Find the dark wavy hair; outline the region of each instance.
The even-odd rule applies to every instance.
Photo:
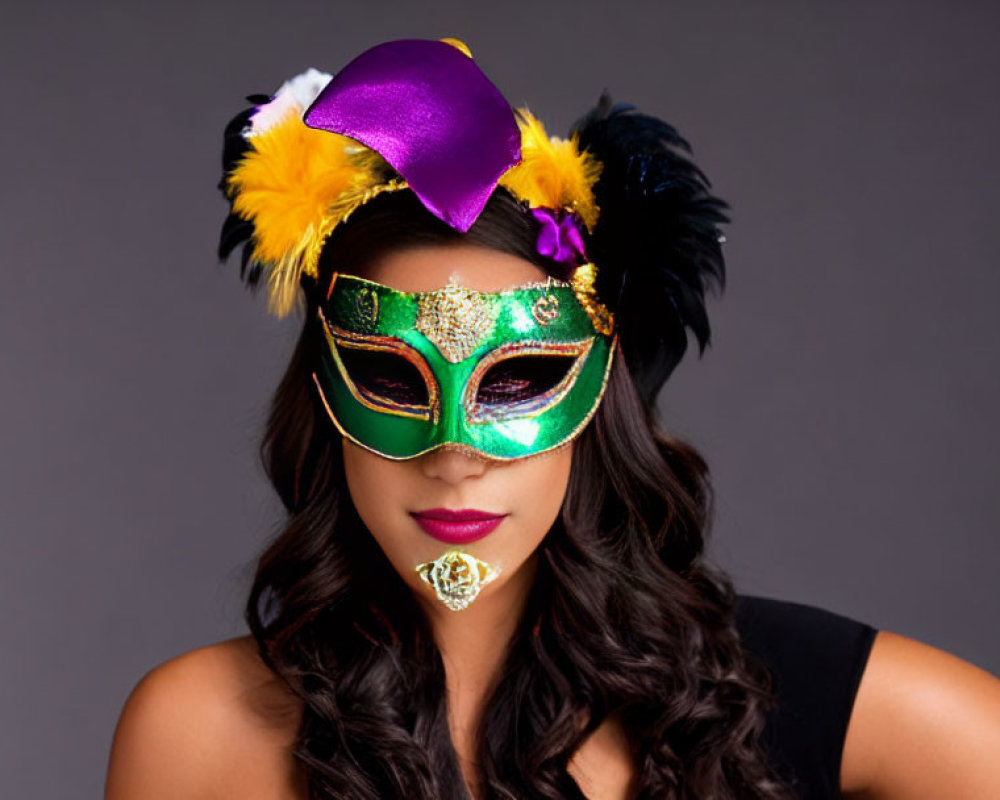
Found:
[[[766,670],[742,649],[733,621],[735,594],[729,578],[702,561],[712,502],[707,467],[694,448],[660,432],[620,353],[614,361],[603,402],[575,443],[570,480],[559,518],[540,546],[539,571],[478,730],[478,798],[514,800],[585,797],[566,769],[572,755],[590,733],[614,714],[632,744],[638,798],[784,798],[792,796],[767,761],[759,739],[774,698]],[[306,776],[310,799],[355,799],[464,800],[468,795],[448,729],[444,665],[422,611],[356,514],[346,486],[339,435],[315,396],[310,377],[323,342],[315,321],[316,287],[306,286],[307,318],[292,359],[274,398],[261,453],[266,469],[288,512],[287,525],[261,556],[244,614],[264,660],[301,700],[304,709],[293,752]],[[321,277],[333,270],[360,271],[385,252],[432,243],[466,242],[509,252],[550,270],[554,266],[535,253],[535,228],[521,206],[499,190],[468,234],[460,235],[430,215],[408,191],[375,199],[336,231],[323,252]]]

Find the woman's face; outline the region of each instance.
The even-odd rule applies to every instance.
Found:
[[[534,457],[502,462],[487,461],[447,445],[423,456],[401,461],[387,459],[344,439],[343,454],[347,481],[352,500],[363,522],[404,581],[420,596],[432,598],[435,592],[417,573],[416,565],[433,561],[456,548],[500,570],[496,578],[482,588],[483,596],[496,591],[522,570],[558,516],[569,480],[572,443]],[[363,277],[404,292],[434,291],[451,283],[482,292],[495,292],[547,278],[543,270],[520,257],[472,245],[435,245],[389,253],[364,271]],[[491,528],[495,521],[449,521],[449,511],[481,512],[503,518],[487,535],[460,545],[450,544],[432,535],[453,536],[467,531],[479,532]]]

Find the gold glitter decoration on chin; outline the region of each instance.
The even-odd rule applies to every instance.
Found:
[[[466,608],[479,595],[481,588],[495,579],[500,573],[500,568],[486,563],[469,554],[454,549],[448,551],[433,561],[418,564],[416,570],[422,579],[432,586],[438,599],[451,610],[457,611]]]
[[[451,363],[459,363],[472,354],[482,341],[492,333],[495,323],[494,310],[479,293],[454,284],[449,284],[441,289],[421,294],[419,299],[416,329],[435,345],[444,358]]]

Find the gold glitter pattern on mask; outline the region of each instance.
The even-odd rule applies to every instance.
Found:
[[[492,332],[495,324],[495,311],[480,293],[450,283],[442,289],[420,295],[416,325],[417,330],[435,345],[444,358],[451,363],[458,363],[469,357]]]
[[[450,550],[433,561],[420,564],[415,568],[421,578],[433,588],[438,599],[451,610],[463,610],[479,595],[481,588],[495,579],[500,572],[500,568],[486,563],[469,554],[456,550]]]

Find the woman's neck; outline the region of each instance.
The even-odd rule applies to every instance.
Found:
[[[505,581],[486,587],[478,598],[462,611],[453,611],[432,599],[420,598],[445,666],[449,721],[453,743],[468,782],[475,771],[475,737],[485,703],[500,677],[499,673],[515,631],[523,615],[529,594],[537,573],[537,552]]]
[[[421,602],[444,662],[448,683],[449,695],[455,690],[465,693],[490,685],[498,672],[515,631],[522,617],[537,571],[537,554],[532,554],[516,573],[483,589],[479,597],[463,610],[453,611],[429,596],[421,597]]]

